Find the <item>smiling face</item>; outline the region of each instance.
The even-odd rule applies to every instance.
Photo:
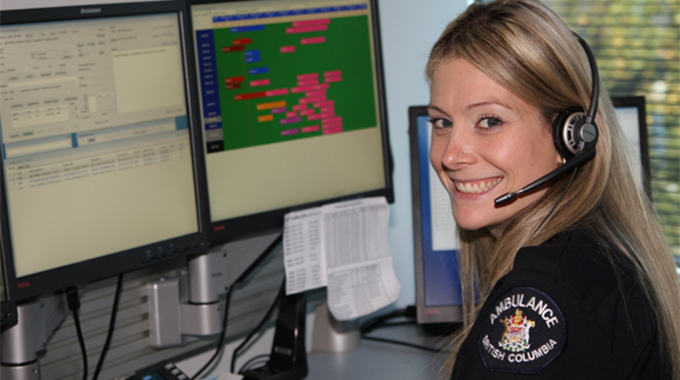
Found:
[[[429,115],[433,122],[432,142],[430,156],[433,166],[450,195],[454,217],[458,225],[467,230],[486,228],[497,237],[502,232],[508,219],[536,201],[545,193],[544,189],[523,196],[508,204],[496,207],[493,200],[506,193],[516,191],[558,167],[562,160],[554,147],[549,129],[536,108],[514,95],[463,59],[453,59],[440,64],[435,70],[431,83]]]

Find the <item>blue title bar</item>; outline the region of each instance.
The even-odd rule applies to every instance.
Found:
[[[265,25],[250,25],[252,26],[247,26],[235,27],[231,28],[231,32],[234,33],[248,32],[265,30]]]
[[[326,7],[303,9],[283,11],[264,12],[244,14],[221,16],[213,17],[213,22],[220,22],[235,21],[259,19],[277,17],[283,17],[305,15],[324,13],[348,11],[363,10],[368,8],[367,4],[359,4],[355,5],[350,5],[330,7]]]

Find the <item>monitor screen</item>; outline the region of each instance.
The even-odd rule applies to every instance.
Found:
[[[425,105],[409,108],[412,190],[415,264],[416,268],[416,305],[418,322],[422,324],[435,323],[462,322],[462,296],[457,257],[457,247],[456,225],[452,215],[450,197],[430,163],[430,147],[432,128]]]
[[[3,198],[11,251],[14,258],[20,298],[59,288],[106,277],[177,254],[198,249],[203,241],[200,231],[197,182],[187,89],[187,69],[184,57],[181,5],[176,2],[97,7],[97,12],[84,12],[78,7],[51,10],[4,12],[0,33],[0,124],[1,130]],[[31,11],[42,20],[31,20]]]
[[[233,1],[191,5],[198,76],[212,235],[224,237],[282,227],[284,211],[317,203],[365,195],[386,195],[391,202],[391,183],[387,160],[387,142],[376,5],[372,0],[295,1],[268,0],[264,1]]]

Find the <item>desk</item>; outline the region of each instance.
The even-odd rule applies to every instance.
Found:
[[[341,353],[334,353],[313,351],[308,353],[309,374],[306,380],[361,380],[365,379],[376,380],[399,380],[403,379],[414,380],[435,380],[443,359],[443,354],[437,354],[414,348],[398,345],[362,339],[360,348],[352,351]],[[426,335],[418,325],[403,325],[383,328],[374,331],[369,335],[384,338],[397,340],[430,347],[435,347],[442,339]]]

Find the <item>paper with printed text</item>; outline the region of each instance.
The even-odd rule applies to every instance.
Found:
[[[360,200],[337,203],[318,208],[287,214],[284,232],[284,257],[287,280],[287,295],[322,286],[327,286],[329,310],[338,321],[354,319],[371,313],[395,301],[401,288],[394,272],[388,239],[389,206],[384,198],[370,198]]]

